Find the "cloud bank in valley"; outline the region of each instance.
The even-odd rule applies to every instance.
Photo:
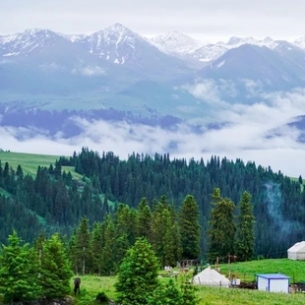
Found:
[[[80,135],[66,140],[59,134],[51,139],[44,133],[31,129],[0,127],[1,148],[6,150],[59,155],[72,155],[73,151],[79,152],[82,146],[99,152],[112,151],[123,159],[133,152],[146,154],[163,153],[169,152],[172,158],[182,158],[209,159],[212,154],[231,159],[242,158],[245,162],[252,161],[265,167],[270,165],[274,171],[281,170],[284,174],[297,177],[300,175],[305,176],[305,166],[302,161],[304,156],[305,144],[298,141],[301,132],[293,126],[286,125],[292,118],[305,113],[305,90],[297,89],[291,92],[276,92],[271,94],[261,93],[257,103],[250,105],[236,104],[230,105],[219,99],[216,91],[209,96],[218,101],[217,112],[215,116],[217,122],[225,122],[221,129],[211,129],[201,128],[201,132],[194,132],[188,125],[180,125],[172,130],[165,130],[160,127],[154,127],[124,122],[88,121],[78,118],[73,118],[82,131]],[[208,87],[212,90],[211,82]]]

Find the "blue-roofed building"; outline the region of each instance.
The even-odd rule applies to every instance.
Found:
[[[262,290],[272,292],[277,292],[288,293],[289,291],[289,283],[290,277],[287,276],[283,274],[277,273],[275,274],[257,274],[257,284],[258,290]]]

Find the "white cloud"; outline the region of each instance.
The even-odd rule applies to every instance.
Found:
[[[300,131],[293,127],[287,125],[291,118],[305,113],[305,92],[302,88],[291,92],[276,92],[272,94],[265,94],[264,97],[268,104],[256,103],[250,106],[240,104],[230,105],[226,104],[224,108],[217,110],[218,122],[228,122],[222,129],[204,130],[200,133],[194,133],[187,125],[181,125],[175,130],[165,130],[159,127],[153,127],[123,122],[111,122],[99,121],[89,122],[83,119],[74,118],[82,131],[80,135],[70,139],[65,139],[59,134],[53,139],[32,129],[20,129],[0,127],[1,148],[13,151],[28,152],[61,155],[72,155],[73,151],[79,151],[84,146],[96,151],[111,151],[123,158],[134,152],[152,154],[170,152],[172,157],[182,158],[209,159],[212,154],[231,159],[242,158],[244,162],[253,161],[265,167],[270,165],[274,171],[281,170],[284,174],[297,177],[300,175],[305,176],[305,165],[303,159],[305,148],[305,144],[298,142]]]

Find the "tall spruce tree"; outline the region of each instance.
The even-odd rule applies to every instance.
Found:
[[[233,214],[235,206],[233,202],[230,199],[221,197],[220,188],[214,188],[212,196],[212,205],[213,207],[210,214],[209,228],[208,230],[209,244],[208,257],[210,262],[214,263],[217,258],[224,260],[229,255],[233,255],[234,253],[235,236],[236,228],[234,221],[234,216]]]
[[[105,228],[104,232],[103,233],[104,242],[104,246],[102,250],[102,258],[101,271],[103,275],[111,275],[115,270],[115,263],[113,257],[114,254],[116,250],[115,248],[116,242],[116,235],[114,223],[110,215],[107,215],[103,223],[103,228]]]
[[[92,269],[91,271],[100,275],[101,275],[102,257],[102,251],[104,246],[104,242],[102,228],[102,224],[98,222],[94,224],[91,236],[90,250],[91,256]]]
[[[138,228],[138,236],[146,238],[150,242],[152,238],[151,228],[152,222],[152,215],[151,210],[148,204],[148,202],[146,198],[142,198],[139,204],[138,209],[138,222],[137,220]]]
[[[88,219],[84,217],[85,218],[82,218],[78,228],[76,232],[75,242],[73,251],[73,255],[76,259],[77,273],[82,272],[80,273],[85,274],[89,267],[90,257],[90,233]]]
[[[8,238],[8,246],[2,245],[2,254],[0,257],[0,291],[3,295],[5,303],[20,302],[34,300],[41,296],[41,291],[38,277],[39,271],[37,256],[33,249],[27,244],[21,245],[22,242],[15,230]]]
[[[200,251],[200,236],[199,213],[199,209],[197,203],[195,199],[192,195],[187,195],[184,200],[180,209],[180,229],[182,248],[182,258],[187,259],[195,259],[199,257]]]
[[[177,284],[172,280],[174,279],[170,279],[167,283],[160,283],[160,285],[154,290],[153,294],[148,300],[148,301],[147,305],[183,305],[183,297],[182,293]]]
[[[170,212],[168,209],[164,209],[162,215],[165,231],[164,231],[162,240],[163,246],[163,256],[161,261],[163,266],[172,266],[172,267],[176,266],[177,262],[181,260],[182,252],[181,238],[178,226],[176,222],[172,217]]]
[[[71,270],[71,266],[63,243],[60,238],[58,234],[54,234],[50,239],[43,241],[40,272],[41,270],[40,283],[42,290],[43,296],[48,299],[64,297],[69,294],[70,290],[70,279],[73,274]]]
[[[167,206],[166,206],[160,202],[159,202],[155,204],[155,205],[152,217],[152,239],[151,237],[152,242],[152,246],[159,260],[161,265],[163,265],[164,251],[164,244],[163,237],[164,239],[164,234],[166,231],[166,222],[164,221],[164,217],[163,213],[166,209],[167,211]]]
[[[251,194],[245,191],[242,195],[239,205],[239,213],[237,225],[236,244],[236,253],[238,260],[243,261],[247,261],[253,259],[254,249],[254,239],[255,241],[254,232],[254,219],[253,210],[251,202]]]
[[[134,245],[134,246],[129,249],[126,256],[121,264],[118,276],[118,280],[115,285],[116,289],[118,302],[123,305],[146,305],[149,298],[152,296],[153,292],[158,286],[158,262],[154,252],[147,240],[143,238],[139,238]]]

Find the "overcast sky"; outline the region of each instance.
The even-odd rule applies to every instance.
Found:
[[[90,33],[100,30],[117,22],[121,23],[136,32],[145,36],[152,36],[165,33],[171,30],[177,30],[203,41],[217,41],[221,39],[227,39],[232,36],[252,36],[256,38],[263,38],[267,36],[277,39],[291,39],[305,35],[305,0],[188,0],[49,0],[0,0],[0,34],[8,34],[22,31],[29,28],[45,28],[64,33]]]

